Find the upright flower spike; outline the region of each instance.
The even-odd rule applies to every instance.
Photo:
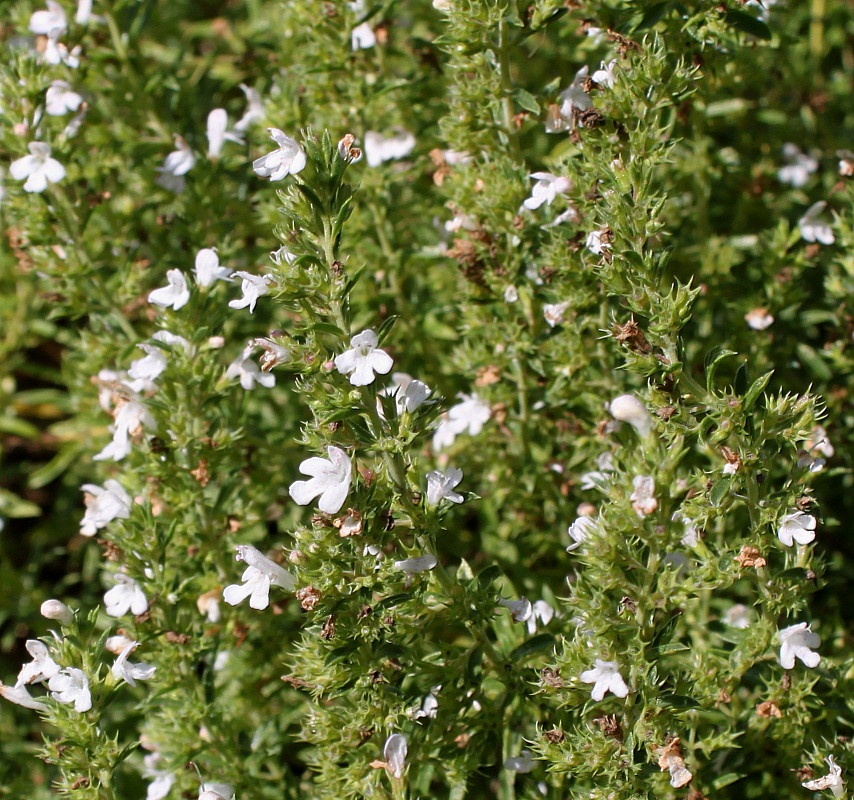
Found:
[[[461,482],[463,475],[462,469],[450,468],[443,473],[439,471],[431,471],[426,475],[427,485],[426,502],[428,506],[436,506],[444,499],[457,504],[464,502],[464,497],[452,490]]]
[[[75,711],[82,713],[92,709],[91,695],[88,677],[83,671],[77,668],[70,667],[60,671],[50,679],[48,686],[54,698],[63,704],[73,704]]]
[[[524,207],[530,210],[535,210],[544,204],[549,206],[559,194],[566,194],[572,189],[572,183],[568,178],[544,172],[535,172],[528,177],[536,181],[530,197],[523,202]]]
[[[821,641],[819,636],[812,632],[808,623],[801,622],[778,631],[777,637],[781,644],[779,655],[779,662],[784,669],[790,669],[794,667],[796,658],[800,659],[807,668],[815,668],[819,664],[821,659],[820,654],[813,652],[813,648],[819,647]]]
[[[30,154],[12,162],[9,169],[10,176],[16,180],[25,180],[23,188],[25,192],[41,193],[46,189],[49,183],[56,183],[62,180],[66,174],[65,168],[55,159],[51,158],[51,146],[42,142],[30,142],[28,146]]]
[[[364,386],[373,382],[376,374],[387,374],[393,366],[393,359],[384,351],[377,348],[378,338],[374,330],[368,329],[352,337],[350,342],[351,348],[337,356],[334,361],[336,369],[343,375],[348,375],[350,383],[355,386]]]
[[[293,575],[265,556],[256,548],[250,545],[238,545],[236,559],[247,564],[241,579],[243,583],[229,585],[223,591],[223,600],[234,607],[248,597],[250,607],[256,610],[266,609],[269,603],[269,591],[272,584],[291,591],[295,588],[295,580]]]
[[[130,612],[136,615],[144,614],[148,607],[148,601],[143,591],[137,582],[123,573],[117,573],[114,577],[116,581],[115,585],[105,593],[104,598],[107,614],[114,617],[121,617]]]
[[[593,669],[582,672],[579,678],[583,683],[594,684],[590,697],[595,701],[601,701],[609,691],[619,698],[625,698],[628,694],[629,688],[620,674],[618,664],[614,662],[595,659]]]
[[[817,523],[815,517],[800,511],[785,515],[781,520],[777,534],[779,539],[785,546],[790,547],[796,542],[800,545],[806,545],[815,539],[815,531]]]
[[[278,145],[277,149],[255,160],[252,165],[255,173],[261,177],[269,177],[271,182],[284,179],[287,175],[299,173],[306,165],[306,155],[300,144],[279,129],[272,127],[268,129],[270,136]]]
[[[86,511],[80,525],[80,532],[85,536],[91,536],[115,519],[126,519],[130,516],[131,498],[120,484],[115,479],[107,479],[103,488],[92,484],[84,484],[81,488],[84,493],[84,501],[86,505]]]
[[[331,445],[327,447],[328,459],[314,457],[304,460],[299,466],[299,471],[312,479],[305,481],[295,481],[289,488],[289,494],[298,505],[307,505],[319,495],[318,508],[322,511],[329,514],[337,513],[343,505],[349,492],[352,472],[352,461],[341,448]]]

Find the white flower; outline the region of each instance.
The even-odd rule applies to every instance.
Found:
[[[761,307],[750,310],[744,317],[749,327],[755,330],[764,330],[774,323],[775,319],[766,309]]]
[[[142,614],[148,609],[148,601],[142,589],[135,580],[121,573],[117,573],[114,577],[116,581],[115,585],[105,593],[104,598],[107,614],[114,617],[120,617],[126,615],[129,611],[136,616]]]
[[[580,476],[580,487],[582,490],[597,489],[602,489],[605,484],[609,481],[609,477],[608,473],[616,471],[611,452],[603,452],[597,458],[597,470],[584,473]]]
[[[103,450],[93,457],[94,461],[110,459],[121,461],[131,450],[131,437],[141,434],[143,426],[154,427],[156,423],[145,405],[135,396],[128,399],[122,398],[115,411],[113,430],[113,439]]]
[[[810,452],[817,450],[827,458],[832,458],[835,453],[835,449],[829,439],[827,432],[823,426],[818,425],[813,428],[809,438],[804,443],[805,449]]]
[[[368,166],[375,167],[386,161],[403,158],[411,153],[415,146],[416,142],[414,135],[402,129],[396,135],[387,138],[374,131],[368,131],[364,138],[364,151]]]
[[[159,753],[154,752],[147,755],[143,758],[144,769],[143,770],[143,777],[151,780],[147,789],[146,800],[164,800],[170,792],[175,781],[175,777],[174,773],[164,770],[159,770],[156,768],[158,763],[162,758]]]
[[[174,140],[176,149],[168,154],[162,166],[156,169],[160,174],[157,183],[168,190],[178,193],[183,190],[185,183],[184,175],[196,164],[196,158],[186,141],[182,137],[175,135]]]
[[[68,704],[74,703],[74,710],[80,713],[90,710],[92,706],[91,695],[89,687],[89,680],[83,671],[77,668],[70,667],[60,671],[49,680],[48,687],[57,701]]]
[[[343,375],[349,375],[349,382],[355,386],[363,386],[372,383],[376,374],[387,374],[393,366],[393,359],[384,351],[377,348],[378,340],[377,336],[373,330],[368,329],[352,337],[350,342],[351,348],[336,357],[334,361],[336,369]]]
[[[0,695],[10,702],[14,703],[23,707],[42,712],[48,712],[48,705],[33,698],[30,694],[26,686],[10,686],[0,683]]]
[[[220,621],[221,617],[220,603],[221,595],[218,588],[204,593],[197,598],[196,603],[199,612],[204,615],[209,622],[216,623]]]
[[[254,313],[254,309],[258,298],[269,293],[269,289],[275,282],[275,278],[270,275],[256,275],[243,271],[237,271],[232,274],[242,279],[241,288],[242,294],[241,298],[232,300],[228,302],[229,307],[236,309],[240,309],[248,307],[250,313]]]
[[[812,205],[800,219],[798,223],[802,238],[808,242],[818,242],[822,244],[829,245],[834,243],[835,237],[830,226],[820,220],[819,215],[824,211],[827,206],[826,201],[819,201]]]
[[[512,601],[504,599],[499,599],[499,604],[505,607],[510,611],[512,619],[517,622],[527,622],[530,618],[533,612],[533,606],[527,598],[523,597],[516,601]]]
[[[395,569],[411,574],[432,570],[438,563],[436,556],[431,554],[426,554],[421,556],[395,561],[393,565]]]
[[[23,665],[17,677],[16,687],[45,681],[51,678],[59,672],[60,667],[50,656],[47,646],[39,640],[27,640],[25,646],[33,661]]]
[[[583,544],[597,529],[597,523],[591,516],[580,516],[567,528],[567,533],[574,542],[566,548],[567,553],[575,550]]]
[[[287,175],[299,173],[306,165],[306,155],[300,144],[279,129],[272,127],[268,129],[270,136],[278,145],[277,149],[255,160],[252,165],[255,173],[261,177],[269,177],[272,182],[284,179]]]
[[[338,447],[331,445],[327,447],[328,459],[312,457],[303,461],[299,466],[300,473],[311,476],[309,481],[295,481],[289,488],[289,494],[298,505],[307,505],[316,497],[320,496],[317,506],[321,511],[331,514],[339,512],[349,492],[352,472],[352,462],[344,451]]]
[[[619,421],[628,422],[642,438],[646,436],[652,431],[652,419],[645,406],[633,395],[625,394],[617,397],[612,400],[608,407],[610,414]]]
[[[43,52],[39,54],[37,59],[39,63],[44,63],[53,66],[63,64],[72,69],[79,67],[80,61],[79,56],[81,52],[81,45],[74,47],[70,52],[64,44],[58,41],[61,31],[57,28],[48,33]]]
[[[514,303],[518,301],[519,297],[518,291],[516,287],[512,285],[508,285],[504,290],[503,297],[504,301],[510,304]]]
[[[180,269],[169,269],[167,273],[168,285],[149,292],[148,301],[153,304],[163,307],[171,307],[176,311],[183,307],[190,299],[190,293],[186,278]]]
[[[531,196],[523,202],[524,207],[534,211],[543,204],[550,205],[558,194],[567,194],[572,187],[571,181],[566,177],[558,176],[545,172],[535,172],[528,177],[537,181],[532,190]]]
[[[247,346],[251,349],[257,347],[263,350],[260,356],[260,367],[262,372],[268,372],[277,366],[284,363],[290,359],[290,352],[287,348],[270,338],[259,337],[249,341]]]
[[[804,153],[794,143],[786,143],[783,147],[783,154],[787,164],[778,170],[777,175],[779,181],[795,188],[801,188],[808,183],[810,175],[818,170],[819,164],[816,159]]]
[[[735,604],[726,613],[724,617],[724,622],[729,626],[738,629],[747,629],[750,625],[749,609],[744,604]]]
[[[617,61],[616,59],[611,61],[606,65],[605,62],[601,62],[599,71],[598,69],[592,74],[591,79],[593,82],[608,88],[613,88],[615,80],[615,68]]]
[[[806,545],[815,539],[815,531],[817,523],[815,517],[801,511],[797,511],[782,517],[777,534],[779,539],[785,546],[790,547],[796,542],[800,545]]]
[[[238,122],[235,123],[234,130],[240,132],[247,130],[253,122],[263,120],[265,115],[263,103],[260,94],[254,89],[244,84],[239,85],[247,100],[247,110]]]
[[[66,125],[62,133],[62,135],[69,139],[76,136],[88,111],[88,106],[84,103],[75,115]]]
[[[536,632],[538,619],[543,625],[547,625],[552,619],[555,613],[550,604],[543,600],[537,600],[532,605],[532,610],[530,615],[526,621],[528,634],[532,635]]]
[[[602,255],[605,251],[610,249],[610,244],[606,237],[607,233],[607,229],[591,231],[587,236],[585,242],[585,246],[593,253],[597,255]]]
[[[228,117],[225,108],[216,108],[211,111],[207,118],[206,132],[208,141],[208,157],[214,159],[219,158],[224,142],[229,141],[238,144],[244,144],[243,136],[238,132],[228,131]]]
[[[620,674],[618,664],[614,662],[595,659],[593,669],[582,672],[579,678],[583,683],[594,684],[590,697],[595,701],[601,701],[609,691],[619,698],[628,696],[629,688]]]
[[[450,468],[443,473],[439,471],[430,471],[426,477],[427,482],[426,503],[429,507],[436,506],[444,499],[457,504],[464,502],[464,497],[452,490],[461,482],[463,475],[462,469]]]
[[[14,180],[26,180],[23,187],[24,191],[39,193],[45,190],[49,182],[56,183],[62,180],[66,174],[65,168],[56,160],[50,157],[51,148],[48,144],[41,142],[29,142],[28,147],[30,154],[12,162],[9,169],[9,173]]]
[[[431,691],[423,700],[421,707],[414,710],[410,715],[415,720],[423,718],[436,718],[438,710],[439,704],[435,694],[440,690],[441,686],[435,686]]]
[[[568,119],[572,119],[573,115],[573,111],[584,111],[593,107],[593,103],[589,95],[583,88],[588,76],[589,70],[586,64],[577,71],[571,84],[560,96],[561,105],[560,111],[563,116]]]
[[[263,610],[268,606],[270,586],[277,585],[289,591],[293,590],[295,583],[294,576],[250,545],[238,545],[236,549],[236,560],[244,562],[248,565],[241,577],[242,585],[234,584],[227,586],[223,591],[223,600],[234,607],[248,597],[250,607],[256,610]]]
[[[821,791],[829,788],[834,797],[840,798],[845,796],[845,782],[841,776],[842,770],[836,763],[832,755],[825,758],[829,768],[829,773],[822,777],[814,780],[803,782],[802,786],[812,791]]]
[[[537,762],[530,751],[523,749],[518,756],[512,756],[507,758],[504,763],[504,768],[511,771],[519,773],[527,773],[532,771],[536,766]]]
[[[463,213],[456,213],[453,218],[444,224],[445,230],[450,233],[454,233],[462,230],[473,231],[477,229],[477,224],[471,216]]]
[[[383,753],[385,760],[392,775],[396,778],[401,778],[406,764],[406,758],[408,751],[408,743],[406,737],[400,733],[390,734],[385,743]]]
[[[651,514],[657,509],[658,505],[657,501],[654,495],[655,487],[654,478],[650,476],[637,475],[633,480],[634,491],[630,496],[633,509],[637,512],[638,516],[642,518]]]
[[[142,662],[134,664],[128,661],[130,654],[135,650],[139,643],[132,641],[124,647],[111,668],[111,672],[114,678],[118,680],[122,679],[132,686],[136,686],[136,680],[147,680],[153,677],[156,670],[155,666]]]
[[[238,357],[228,367],[226,371],[226,378],[230,380],[237,377],[244,390],[251,391],[257,383],[268,388],[275,386],[276,380],[275,376],[269,373],[262,373],[258,365],[251,357],[253,347],[250,345],[245,348]]]
[[[392,376],[393,385],[382,391],[382,394],[391,395],[395,397],[398,413],[408,412],[412,413],[420,407],[427,399],[431,393],[431,388],[421,381],[414,379],[408,374],[396,371]]]
[[[80,25],[87,25],[91,17],[92,3],[93,0],[78,0],[78,4],[75,17],[75,22]]]
[[[680,511],[675,511],[670,519],[675,522],[681,522],[683,525],[683,534],[680,541],[683,546],[690,547],[695,547],[700,539],[700,533],[692,520]]]
[[[61,116],[71,112],[76,112],[83,101],[82,96],[73,91],[67,82],[60,80],[53,80],[46,93],[46,111],[48,115],[57,116]]]
[[[802,622],[788,627],[778,631],[777,637],[781,644],[779,655],[779,662],[784,669],[792,669],[795,664],[795,658],[799,658],[806,667],[813,668],[818,666],[821,658],[818,653],[813,652],[812,648],[818,647],[821,641],[819,636],[810,630],[808,623]]]
[[[209,287],[214,284],[217,280],[230,281],[231,269],[220,265],[218,254],[215,248],[203,248],[196,254],[194,270],[195,280],[198,286],[205,288]]]
[[[53,33],[57,36],[61,35],[67,28],[67,20],[65,12],[62,6],[55,0],[46,0],[47,10],[42,10],[34,12],[31,16],[29,24],[29,29],[32,33],[46,35]]]
[[[119,634],[108,637],[105,641],[104,647],[107,651],[115,655],[119,655],[127,646],[133,643],[133,640],[124,634]]]
[[[849,177],[854,176],[854,152],[846,149],[836,150],[836,155],[839,159],[837,167],[838,169],[838,174],[843,177]]]
[[[563,323],[564,319],[564,314],[567,308],[571,305],[571,301],[567,300],[556,304],[547,304],[543,306],[543,312],[544,318],[548,325],[552,328],[559,324]]]
[[[69,626],[73,621],[73,614],[66,604],[56,599],[48,599],[41,604],[40,613],[47,619],[59,621],[62,626]]]
[[[199,797],[198,800],[233,800],[234,796],[234,790],[232,786],[226,783],[206,782],[201,784]]]
[[[148,381],[155,381],[166,368],[168,363],[167,351],[160,347],[145,342],[136,345],[147,354],[145,357],[132,361],[127,375],[135,380]],[[153,335],[152,340],[171,347],[180,346],[187,352],[191,350],[189,341],[183,337],[173,334],[166,330],[160,330]]]
[[[115,519],[126,519],[130,517],[131,499],[123,487],[115,479],[107,479],[103,488],[92,484],[84,484],[81,488],[84,493],[84,500],[86,507],[86,511],[80,525],[80,533],[86,536],[92,536],[99,530]]]
[[[435,431],[432,442],[434,450],[439,450],[451,445],[459,434],[465,432],[471,435],[478,435],[491,415],[490,406],[476,394],[468,395],[462,393],[457,396],[463,400],[449,409],[446,416]]]
[[[369,23],[363,22],[351,31],[351,46],[353,51],[361,49],[368,49],[374,47],[376,43],[376,36]]]

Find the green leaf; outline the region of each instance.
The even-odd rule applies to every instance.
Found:
[[[767,24],[759,19],[741,11],[734,10],[726,11],[725,18],[728,25],[740,31],[764,40],[769,40],[773,37],[771,31]]]
[[[745,413],[749,412],[758,398],[764,392],[775,370],[770,370],[755,381],[753,383],[745,394],[743,401],[743,409]]]
[[[727,773],[716,778],[711,784],[713,789],[720,789],[730,785],[746,777],[746,774],[732,773]]]
[[[651,28],[661,20],[663,16],[671,10],[669,2],[660,2],[647,9],[641,20],[632,31],[637,32]]]
[[[486,588],[497,579],[501,576],[502,572],[500,567],[497,565],[491,565],[480,572],[477,577],[478,585],[482,588]]]
[[[390,332],[395,323],[399,317],[399,315],[391,315],[382,321],[376,331],[379,344],[382,344],[385,339]]]
[[[551,634],[542,633],[533,637],[517,647],[509,654],[508,659],[511,663],[522,660],[533,654],[544,650],[554,645],[555,639]]]
[[[731,488],[732,480],[732,476],[723,476],[714,484],[709,494],[709,501],[712,506],[719,507]]]
[[[704,360],[704,371],[706,378],[706,382],[707,390],[712,394],[714,387],[714,379],[719,363],[726,358],[738,354],[734,351],[728,350],[717,346],[708,352]]]
[[[385,609],[393,607],[407,601],[412,598],[412,593],[398,593],[385,598],[376,604],[375,608],[380,609]]]
[[[512,96],[514,101],[519,107],[536,115],[540,115],[541,111],[539,104],[534,96],[526,90],[520,88],[513,91]]]

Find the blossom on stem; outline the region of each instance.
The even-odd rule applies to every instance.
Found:
[[[92,484],[84,484],[81,488],[84,493],[84,500],[86,507],[86,511],[80,525],[80,533],[86,536],[92,536],[99,530],[115,519],[127,519],[130,515],[131,499],[123,487],[115,479],[107,479],[103,488]]]
[[[457,504],[464,502],[464,497],[452,490],[461,482],[463,475],[462,470],[457,468],[449,468],[443,473],[439,471],[430,471],[426,477],[427,482],[426,505],[431,506],[436,506],[444,499]]]
[[[295,481],[289,488],[289,494],[298,505],[308,505],[314,498],[319,496],[318,507],[321,511],[331,514],[339,512],[349,492],[352,472],[352,463],[344,450],[331,444],[327,447],[328,459],[312,457],[303,461],[299,466],[299,471],[312,479],[305,481]]]
[[[825,245],[829,245],[835,243],[835,237],[833,232],[828,224],[819,219],[819,215],[824,211],[827,206],[826,201],[820,201],[813,204],[799,220],[798,225],[803,239],[808,242],[817,242]]]
[[[491,415],[490,406],[476,394],[468,395],[462,393],[457,396],[463,400],[449,409],[442,421],[434,433],[432,442],[434,450],[439,450],[451,445],[459,434],[465,432],[471,435],[478,435]]]
[[[230,268],[220,265],[218,253],[215,248],[203,248],[196,253],[194,269],[195,280],[198,286],[205,288],[209,287],[214,284],[217,280],[230,281],[232,272]]]
[[[536,181],[530,197],[523,202],[524,207],[530,210],[535,210],[544,204],[550,205],[558,194],[566,194],[572,189],[572,183],[568,178],[545,172],[535,172],[528,177]]]
[[[42,193],[50,183],[56,183],[62,180],[66,174],[65,168],[56,160],[51,157],[51,146],[42,142],[29,142],[28,147],[30,154],[12,162],[9,169],[10,176],[16,180],[25,180],[23,188],[26,192]]]
[[[595,701],[601,701],[609,691],[618,697],[623,698],[628,695],[629,688],[620,674],[618,664],[614,662],[595,659],[593,669],[582,672],[579,678],[583,683],[594,684],[590,697]]]
[[[226,374],[227,379],[239,378],[240,383],[244,390],[251,391],[258,384],[267,388],[275,387],[276,379],[274,375],[262,372],[259,365],[250,357],[254,346],[250,345],[245,348],[238,357],[227,367]]]
[[[654,477],[640,475],[633,478],[633,484],[634,490],[630,497],[632,505],[638,516],[642,518],[651,514],[657,509],[658,503],[654,495],[655,489]]]
[[[241,287],[242,297],[229,301],[228,306],[234,309],[240,309],[248,307],[250,313],[254,313],[255,306],[258,298],[269,293],[269,289],[275,282],[275,278],[271,275],[256,275],[243,271],[237,271],[232,274],[242,279]]]
[[[149,427],[155,427],[155,421],[142,401],[134,394],[130,398],[122,397],[117,404],[114,414],[113,439],[103,450],[93,457],[94,461],[110,459],[121,461],[131,450],[131,437],[140,435],[144,426]]]
[[[783,147],[783,155],[787,163],[777,171],[778,180],[795,188],[801,188],[807,184],[811,175],[818,170],[819,162],[811,156],[804,153],[794,143],[786,143]]]
[[[564,315],[567,308],[571,305],[571,301],[567,300],[554,304],[547,304],[543,306],[543,316],[548,325],[552,328],[564,322]]]
[[[538,619],[545,626],[553,619],[555,612],[552,606],[544,600],[537,600],[532,605],[532,611],[526,622],[528,634],[532,635],[536,632]]]
[[[262,98],[257,90],[241,83],[239,86],[246,98],[247,104],[247,108],[243,116],[235,123],[234,130],[240,132],[247,130],[251,124],[264,118],[265,114]]]
[[[364,136],[364,153],[369,166],[374,167],[381,165],[385,161],[403,158],[411,153],[415,146],[416,142],[414,135],[407,131],[401,130],[392,137],[383,137],[379,132],[369,131]]]
[[[76,712],[82,713],[91,709],[92,703],[88,677],[83,671],[77,668],[70,667],[61,670],[49,680],[48,686],[54,698],[63,704],[73,704]]]
[[[430,554],[426,554],[421,556],[399,560],[394,562],[394,568],[410,574],[414,574],[431,570],[437,565],[438,561],[435,555]]]
[[[190,300],[190,293],[186,278],[180,269],[169,269],[167,273],[168,286],[152,290],[148,296],[148,302],[161,307],[171,307],[176,311],[183,307]]]
[[[591,76],[591,80],[597,84],[609,88],[613,88],[615,80],[615,68],[617,64],[617,60],[613,59],[606,66],[605,62],[600,62],[600,69],[595,71]]]
[[[185,183],[184,175],[192,169],[196,162],[195,156],[186,141],[181,136],[175,135],[174,140],[176,149],[167,155],[162,166],[156,169],[161,174],[156,183],[168,190],[178,193],[184,189]]]
[[[0,683],[0,695],[10,702],[14,703],[23,707],[38,711],[43,713],[48,711],[48,705],[33,698],[30,694],[26,686],[10,686]]]
[[[146,800],[164,800],[168,795],[175,781],[175,774],[170,771],[157,769],[157,766],[162,757],[159,753],[154,752],[147,755],[143,758],[144,769],[142,773],[143,777],[151,781],[148,786],[146,796]]]
[[[522,597],[518,600],[514,601],[503,599],[499,599],[499,603],[510,611],[512,619],[517,622],[527,622],[530,618],[533,612],[533,605],[527,598]]]
[[[408,751],[408,743],[406,737],[400,733],[390,734],[384,745],[383,754],[389,770],[395,778],[401,778],[406,764],[406,758]]]
[[[583,515],[577,518],[567,529],[567,533],[574,542],[565,548],[567,552],[572,552],[582,545],[590,536],[596,532],[597,526],[595,519],[589,516]]]
[[[829,769],[828,774],[818,779],[802,782],[802,786],[812,791],[821,791],[826,789],[830,789],[832,794],[835,798],[841,798],[845,796],[845,781],[841,778],[842,770],[836,763],[833,756],[828,756],[826,759]]]
[[[277,144],[278,148],[255,160],[252,165],[254,172],[261,177],[269,177],[271,182],[284,179],[287,175],[299,173],[306,165],[306,155],[299,143],[279,129],[271,127],[268,131],[271,137]]]
[[[355,386],[363,386],[372,383],[375,378],[375,374],[387,374],[393,366],[393,360],[385,351],[377,348],[378,338],[374,330],[368,329],[352,337],[350,342],[351,348],[337,356],[334,361],[336,369],[343,375],[349,375],[349,382]]]
[[[806,545],[814,540],[817,522],[814,516],[805,513],[800,510],[782,517],[777,533],[779,539],[785,546],[790,547],[796,542],[800,545]]]
[[[775,319],[764,307],[758,307],[751,310],[744,315],[744,318],[750,328],[754,330],[764,330],[774,323]]]
[[[59,621],[62,626],[69,626],[73,621],[73,614],[66,604],[56,599],[48,599],[41,604],[40,613],[47,619]]]
[[[128,661],[130,655],[140,643],[132,641],[124,647],[111,668],[111,672],[114,678],[123,680],[132,686],[136,686],[136,680],[147,680],[153,677],[156,670],[156,666],[141,662],[135,664]]]
[[[34,12],[30,18],[29,25],[29,29],[32,33],[46,35],[53,33],[58,37],[67,29],[67,18],[64,10],[60,3],[55,0],[46,0],[47,9]]]
[[[45,100],[45,109],[47,114],[53,116],[62,116],[70,112],[76,112],[83,101],[83,97],[72,90],[70,84],[62,80],[54,80],[47,90]]]
[[[779,655],[779,662],[784,669],[790,669],[794,667],[796,658],[800,659],[804,665],[810,668],[817,667],[822,657],[811,649],[818,647],[821,641],[819,636],[812,632],[808,623],[802,622],[787,627],[778,631],[777,637],[781,644]]]
[[[225,108],[216,108],[211,111],[207,117],[206,132],[208,143],[208,157],[212,159],[219,158],[223,144],[227,141],[243,145],[244,137],[238,132],[228,130],[228,116]]]
[[[421,381],[414,379],[406,373],[396,372],[392,374],[392,385],[383,390],[380,394],[395,396],[398,413],[408,412],[412,413],[424,403],[431,393],[431,388]]]
[[[107,614],[114,617],[121,617],[130,612],[135,615],[143,614],[148,609],[148,601],[142,589],[136,581],[123,573],[114,574],[116,584],[104,594],[104,598]]]
[[[148,355],[132,362],[128,371],[128,376],[134,380],[149,381],[155,381],[167,367],[168,361],[167,351],[155,345],[146,342],[136,345]],[[181,346],[186,352],[190,350],[190,344],[188,340],[181,336],[173,334],[166,330],[161,330],[152,335],[152,340],[170,346]]]
[[[248,597],[250,607],[256,610],[264,610],[269,605],[269,590],[272,585],[279,586],[289,591],[293,590],[295,585],[294,576],[250,545],[238,545],[236,559],[248,564],[241,577],[242,584],[232,584],[223,589],[223,600],[234,607]]]
[[[50,656],[47,646],[39,640],[27,640],[25,646],[33,661],[23,665],[17,677],[16,686],[42,682],[51,678],[59,672],[60,667]]]
[[[609,239],[610,233],[608,229],[592,230],[587,236],[585,242],[585,246],[593,253],[597,255],[602,255],[608,250],[610,250],[610,243]]]
[[[613,399],[608,407],[610,414],[617,420],[629,423],[641,437],[648,436],[652,429],[652,419],[645,406],[634,395],[624,394]]]
[[[377,40],[376,35],[369,23],[363,22],[351,31],[351,47],[353,51],[361,49],[369,49],[375,46]]]

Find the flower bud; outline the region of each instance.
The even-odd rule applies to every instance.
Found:
[[[609,411],[614,418],[620,421],[627,422],[634,427],[640,436],[645,437],[651,433],[651,417],[643,404],[635,396],[626,394],[617,397],[609,404]]]
[[[70,625],[73,621],[73,615],[69,607],[60,601],[55,599],[49,599],[42,603],[40,610],[42,616],[48,619],[59,621],[61,625],[66,626]]]

